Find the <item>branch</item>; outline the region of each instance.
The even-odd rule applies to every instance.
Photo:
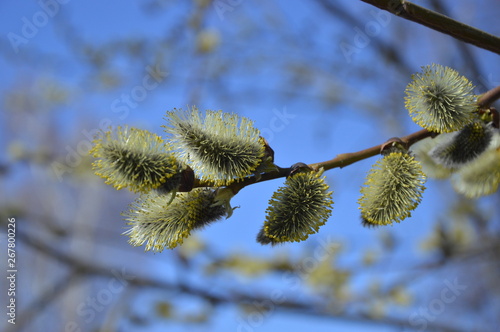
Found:
[[[413,328],[408,320],[394,317],[374,318],[366,313],[355,314],[345,312],[335,313],[330,311],[318,302],[298,300],[294,297],[285,295],[282,300],[277,301],[270,298],[266,292],[245,292],[227,289],[226,295],[222,295],[220,291],[214,292],[205,288],[194,287],[183,281],[172,283],[150,278],[143,276],[131,276],[125,280],[130,286],[157,289],[169,292],[187,294],[196,296],[214,305],[221,304],[231,304],[235,305],[246,304],[252,306],[261,313],[264,318],[271,315],[273,311],[292,312],[314,317],[321,317],[357,323],[388,325],[404,328]],[[67,252],[58,250],[33,236],[19,232],[17,238],[40,254],[46,255],[78,272],[99,277],[116,278],[112,268],[104,266],[75,257]],[[463,332],[462,329],[437,322],[432,322],[427,327],[429,331]],[[59,289],[69,286],[71,282],[65,282]]]
[[[500,86],[498,86],[494,88],[481,95],[478,100],[478,106],[483,109],[486,109],[490,107],[496,100],[500,99]]]
[[[382,148],[386,144],[383,143],[364,150],[352,153],[344,153],[339,155],[333,159],[323,162],[308,165],[314,169],[318,169],[322,167],[326,170],[338,167],[341,168],[376,155],[380,153]],[[404,146],[408,147],[417,142],[425,138],[435,135],[435,133],[430,132],[425,129],[419,131],[406,136],[400,139],[406,145]]]
[[[470,45],[463,43],[458,40],[454,40],[456,46],[459,53],[460,52],[464,62],[467,67],[467,71],[471,72],[471,77],[475,77],[477,78],[481,77],[481,72],[480,67],[477,60],[472,51]],[[449,15],[449,12],[443,3],[443,0],[431,0],[430,2],[432,5],[434,10],[439,12],[447,16]]]
[[[387,11],[395,15],[420,24],[427,27],[445,34],[462,41],[476,46],[500,55],[500,38],[460,22],[438,13],[404,0],[360,0]]]
[[[309,164],[308,166],[316,170],[322,168],[326,171],[335,168],[342,168],[362,160],[378,155],[385,143],[380,144],[357,152],[339,154],[333,159],[321,162]],[[228,186],[235,194],[245,187],[252,184],[284,177],[288,176],[292,168],[284,168],[278,167],[277,170],[264,173],[258,177],[254,176],[248,177],[239,182],[232,184]],[[485,109],[490,107],[492,103],[500,98],[500,85],[479,96],[477,103],[480,109]],[[400,138],[407,149],[415,143],[428,137],[434,137],[439,134],[431,132],[425,129],[421,130]],[[213,183],[206,181],[201,181],[195,178],[193,187],[213,187]]]
[[[343,153],[330,160],[307,165],[316,170],[322,168],[326,171],[335,168],[342,168],[357,162],[374,156],[380,153],[382,148],[385,143],[381,143],[381,144],[359,151],[351,153]],[[235,194],[245,187],[252,184],[284,177],[288,176],[292,168],[283,168],[279,167],[276,171],[267,172],[261,175],[258,178],[254,176],[246,178],[240,182],[234,183],[228,186]],[[405,146],[409,147],[413,144],[425,138],[436,135],[437,134],[424,129],[401,138],[401,140]],[[206,182],[196,179],[195,182],[194,187],[209,187],[213,186],[210,182]]]

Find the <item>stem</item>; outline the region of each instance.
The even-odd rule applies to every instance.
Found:
[[[499,99],[500,99],[500,86],[498,86],[494,88],[481,95],[478,100],[478,104],[480,108],[486,109],[490,107],[492,103]]]
[[[500,38],[460,22],[438,13],[404,0],[360,0],[387,11],[395,15],[420,24],[427,27],[445,34],[462,41],[490,51],[500,55]]]
[[[310,164],[308,166],[316,170],[320,168],[324,168],[324,170],[329,170],[335,168],[342,168],[354,163],[374,156],[379,154],[384,143],[357,152],[349,153],[343,153],[332,159],[327,161]],[[285,177],[290,173],[291,168],[282,168],[278,167],[278,170],[262,174],[259,180],[254,176],[245,179],[239,182],[229,185],[234,194],[238,193],[243,188],[254,183],[266,181],[275,179]],[[425,129],[419,131],[406,136],[400,139],[406,145],[404,146],[409,147],[413,144],[425,138],[430,137],[436,134]],[[196,186],[211,186],[211,184],[207,182],[196,181]]]
[[[381,149],[384,144],[380,144],[370,148],[356,152],[352,153],[344,153],[339,155],[331,160],[312,164],[308,165],[314,169],[318,169],[322,167],[326,170],[339,167],[342,168],[349,165],[376,155],[380,153]],[[407,148],[413,144],[425,138],[433,136],[435,134],[425,129],[419,131],[406,136],[400,139]]]
[[[381,151],[381,149],[385,143],[384,143],[359,151],[350,153],[343,153],[338,155],[333,159],[321,162],[309,164],[308,166],[316,170],[323,167],[325,171],[335,168],[342,168],[362,160],[378,155]],[[275,179],[285,177],[290,173],[291,168],[285,168],[277,167],[276,171],[267,172],[262,174],[258,180],[255,176],[245,178],[239,182],[234,183],[228,186],[232,190],[234,194],[238,193],[241,189],[249,185],[256,183]],[[477,103],[480,108],[487,108],[495,101],[500,99],[500,85],[479,96]],[[425,138],[438,135],[425,129],[421,130],[400,138],[407,149],[415,143]],[[213,183],[202,181],[195,179],[194,183],[194,187],[213,187]]]

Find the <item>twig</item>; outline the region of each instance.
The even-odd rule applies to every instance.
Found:
[[[438,13],[404,0],[360,0],[387,11],[393,14],[440,32],[462,41],[492,52],[500,55],[500,38],[460,22]]]
[[[478,103],[479,107],[485,109],[490,107],[496,100],[500,99],[500,86],[498,86],[494,88],[481,95],[479,99],[478,98]]]
[[[312,164],[308,165],[312,168],[315,169],[323,168],[327,170],[338,167],[341,168],[362,160],[366,159],[379,154],[384,144],[380,144],[370,148],[356,152],[352,153],[347,153],[341,154],[334,158],[328,161]],[[434,134],[425,129],[419,131],[406,136],[401,138],[401,141],[408,147],[417,142]]]
[[[455,44],[457,48],[458,52],[460,52],[462,56],[464,63],[466,63],[467,71],[471,73],[471,77],[475,77],[477,78],[481,77],[481,72],[480,67],[477,60],[472,52],[472,47],[465,43],[460,42],[459,40],[455,40]],[[430,0],[434,10],[439,12],[444,15],[449,16],[449,12],[443,3],[443,0]]]
[[[342,168],[357,162],[374,156],[380,153],[384,143],[356,152],[339,154],[333,159],[321,162],[309,164],[308,166],[316,170],[323,168],[327,170],[335,168]],[[279,166],[277,170],[264,173],[257,177],[253,176],[246,178],[241,181],[228,186],[235,194],[245,187],[252,184],[284,177],[289,175],[291,168],[281,168]],[[488,108],[492,103],[500,98],[500,85],[479,96],[477,103],[480,108]],[[408,148],[415,143],[428,137],[436,136],[437,134],[424,129],[400,138],[404,145]],[[212,183],[195,179],[194,187],[213,187]]]

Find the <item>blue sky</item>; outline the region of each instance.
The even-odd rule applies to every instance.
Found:
[[[237,54],[223,54],[221,58],[214,56],[202,63],[189,54],[187,46],[185,53],[169,53],[168,48],[162,56],[174,60],[175,68],[166,68],[169,83],[161,82],[140,101],[128,108],[126,113],[117,112],[113,105],[124,106],[123,95],[131,95],[141,84],[157,54],[147,54],[137,63],[119,58],[110,64],[113,70],[123,72],[124,83],[103,93],[89,77],[96,79],[100,73],[82,64],[68,47],[69,40],[58,29],[68,20],[83,40],[102,46],[130,36],[152,40],[163,36],[185,18],[184,2],[157,1],[163,10],[144,16],[142,3],[137,1],[84,1],[70,0],[53,8],[54,16],[43,23],[41,2],[5,0],[0,5],[3,56],[0,60],[2,78],[0,89],[4,92],[13,87],[40,81],[65,83],[72,93],[74,103],[62,106],[50,119],[58,133],[73,149],[85,136],[82,131],[89,132],[100,127],[100,120],[108,119],[114,126],[128,124],[161,134],[164,114],[175,107],[184,109],[192,100],[193,84],[199,90],[198,105],[199,109],[221,109],[252,118],[275,151],[276,164],[285,167],[297,162],[311,163],[330,159],[340,153],[357,151],[382,142],[389,137],[406,134],[420,129],[403,115],[378,119],[370,117],[370,111],[360,109],[358,104],[343,104],[331,111],[316,96],[326,79],[315,77],[309,90],[290,91],[298,97],[287,99],[281,89],[283,68],[248,71],[237,72],[222,82],[238,102],[222,100],[214,91],[221,82],[211,81],[209,73],[218,69],[229,59],[236,61],[245,56],[244,40],[236,39],[233,29],[238,20],[249,19],[242,12],[254,12],[253,4],[243,0],[221,18],[215,9],[205,24],[220,32],[222,48],[243,50]],[[216,252],[244,252],[266,257],[282,250],[299,253],[303,247],[330,236],[344,243],[347,254],[343,258],[346,265],[359,263],[360,253],[368,243],[376,243],[380,232],[360,227],[357,200],[365,174],[377,158],[372,158],[346,168],[329,171],[326,175],[334,193],[334,210],[330,221],[304,243],[296,243],[277,248],[261,246],[254,241],[264,219],[268,201],[274,191],[283,183],[283,178],[244,188],[232,201],[233,206],[240,206],[231,218],[212,225],[197,234],[210,244]],[[261,47],[264,60],[271,54],[283,54],[300,62],[304,53],[313,58],[344,57],[338,46],[339,37],[351,42],[356,36],[355,26],[340,35],[342,24],[331,20],[327,23],[315,22],[312,17],[322,18],[324,14],[315,6],[305,6],[303,2],[291,1],[288,6],[283,3],[266,4],[277,22],[289,20],[295,23],[297,38],[306,34],[308,40],[298,40],[293,48],[287,48],[294,43],[283,43],[274,35],[262,35],[262,44],[247,45],[251,49]],[[435,219],[446,212],[439,198],[451,195],[451,185],[430,180],[422,202],[411,218],[391,228],[392,233],[406,245],[393,256],[395,272],[405,266],[408,256],[419,257],[415,239],[423,237],[433,226]],[[346,330],[353,331],[367,331],[366,325],[288,314],[271,314],[257,331],[302,331],[313,326],[316,331]],[[352,88],[353,99],[374,99],[386,92],[385,79],[380,77],[380,86],[364,86],[357,77],[349,75],[349,67],[371,60],[374,51],[369,45],[349,61],[342,62],[333,81],[345,83]],[[414,32],[431,35],[431,41],[408,59],[417,72],[421,66],[436,62],[456,61],[443,55],[443,50],[434,50],[431,46],[438,48],[443,37],[412,24]],[[222,307],[211,329],[215,331],[236,330],[242,315],[235,310]],[[135,257],[147,256],[145,269],[159,268],[158,276],[170,274],[169,266],[162,261],[163,254],[144,253],[137,247]],[[32,23],[38,16],[42,23],[25,43],[13,47],[13,34],[22,36],[26,19]],[[5,150],[12,140],[23,140],[23,132],[16,132],[12,138],[0,133],[0,147]],[[484,69],[486,78],[492,82],[500,81],[499,66]],[[404,113],[402,96],[406,83],[401,79],[398,85],[389,88],[399,90],[400,100],[394,102]],[[179,45],[189,45],[193,37],[178,30]],[[359,3],[351,4],[364,11],[366,20],[373,20],[367,5]],[[392,121],[405,120],[403,128],[394,133],[390,132]],[[383,28],[376,37],[388,41],[393,30]],[[465,18],[486,29],[489,25],[471,14]],[[496,63],[497,59],[482,51],[483,63]],[[27,130],[48,124],[30,120]],[[15,187],[19,174],[7,180],[6,186]],[[116,233],[122,232],[121,217],[117,214]],[[304,45],[314,43],[317,54],[312,54]],[[169,331],[185,331],[185,326],[169,327]],[[257,93],[247,96],[243,95],[250,86]],[[166,326],[152,326],[150,331],[157,331]],[[107,199],[113,200],[114,191],[110,190]],[[116,193],[116,197],[127,197],[127,193]],[[393,17],[390,24],[402,24]],[[41,85],[30,85],[35,92]],[[325,77],[332,74],[324,68]],[[9,115],[2,110],[0,118]],[[377,331],[371,325],[369,331]]]

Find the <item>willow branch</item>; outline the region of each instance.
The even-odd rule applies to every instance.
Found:
[[[334,168],[342,168],[346,166],[350,165],[356,162],[369,158],[376,155],[380,153],[384,143],[383,143],[367,149],[352,153],[345,153],[341,154],[334,158],[330,160],[309,165],[311,168],[316,169],[323,168],[327,170]],[[407,148],[416,142],[428,137],[429,137],[435,134],[425,129],[419,131],[406,136],[401,138],[401,140]]]
[[[380,154],[381,150],[385,142],[360,151],[349,153],[343,153],[330,160],[309,164],[308,166],[316,170],[322,168],[326,171],[335,168],[342,168],[357,162]],[[232,189],[235,194],[244,187],[259,182],[271,180],[288,176],[292,168],[285,168],[277,167],[276,170],[264,173],[257,176],[253,176],[246,178],[239,182],[227,186]],[[484,109],[489,108],[494,101],[500,99],[500,85],[479,96],[477,103],[480,109]],[[428,137],[433,137],[438,135],[425,129],[421,130],[400,138],[399,138],[407,149],[415,143]],[[201,181],[195,178],[194,187],[212,187],[213,183]]]
[[[360,0],[362,1],[389,12],[395,15],[417,23],[450,36],[454,38],[500,55],[500,38],[460,22],[438,13],[404,0]]]
[[[500,86],[498,86],[494,88],[481,95],[478,100],[478,106],[483,109],[489,108],[496,100],[500,99]]]

